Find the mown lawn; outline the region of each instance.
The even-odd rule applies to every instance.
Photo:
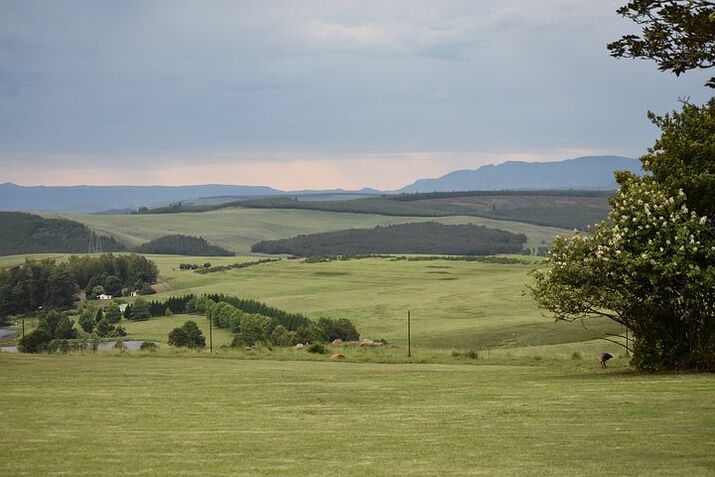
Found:
[[[3,404],[0,408],[0,475],[189,475],[408,475],[639,476],[675,475],[702,476],[715,474],[715,375],[641,375],[623,368],[597,369],[592,363],[576,362],[553,366],[547,361],[530,366],[477,365],[473,366],[365,364],[318,362],[250,361],[201,357],[191,354],[174,357],[114,355],[33,356],[1,354],[0,386]]]

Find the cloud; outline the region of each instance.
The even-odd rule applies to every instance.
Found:
[[[651,144],[657,131],[646,121],[645,110],[664,111],[677,107],[677,98],[684,95],[701,102],[709,93],[702,85],[705,75],[693,72],[678,79],[645,62],[613,60],[604,45],[634,27],[616,16],[613,3],[588,0],[405,0],[317,1],[268,0],[257,2],[214,1],[202,2],[161,0],[110,2],[71,0],[67,2],[8,0],[0,3],[0,153],[25,155],[30,164],[49,154],[64,158],[57,170],[91,158],[94,164],[119,173],[123,164],[144,157],[138,168],[166,166],[166,157],[208,158],[223,154],[253,155],[273,164],[278,153],[295,158],[317,155],[324,158],[418,151],[447,151],[475,156],[506,157],[514,151],[606,150],[636,156]]]

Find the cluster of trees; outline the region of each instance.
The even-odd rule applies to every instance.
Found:
[[[551,267],[535,271],[531,293],[538,304],[552,313],[557,320],[573,321],[594,316],[606,317],[626,327],[634,336],[632,364],[642,369],[653,370],[677,368],[715,370],[715,97],[702,106],[684,103],[682,110],[661,116],[649,113],[649,118],[661,129],[662,135],[641,159],[644,170],[651,174],[642,177],[622,172],[615,175],[621,188],[611,202],[613,208],[607,220],[597,224],[589,234],[576,234],[555,241],[549,260]],[[715,3],[703,0],[634,0],[619,9],[619,13],[638,22],[642,28],[642,35],[627,35],[608,46],[614,56],[654,59],[662,69],[679,74],[690,69],[715,66]],[[715,87],[712,78],[708,85]]]
[[[103,308],[99,307],[94,307],[87,304],[81,309],[78,321],[81,328],[87,333],[91,333],[95,332],[99,337],[115,336],[117,337],[126,336],[126,332],[122,327],[118,325],[122,318],[122,314],[119,306],[116,302],[111,302]]]
[[[613,191],[570,190],[536,190],[530,191],[504,190],[502,191],[461,191],[427,192],[402,193],[395,195],[387,195],[381,196],[390,200],[405,201],[414,201],[455,198],[474,197],[491,197],[495,196],[504,197],[602,197],[612,197]]]
[[[249,313],[225,301],[215,301],[205,296],[196,299],[193,306],[196,312],[204,313],[218,327],[229,329],[237,334],[233,342],[233,346],[252,346],[258,343],[265,343],[280,346],[289,346],[299,343],[322,341],[330,341],[339,338],[345,341],[355,341],[359,339],[359,334],[351,321],[346,319],[339,319],[321,318],[316,321],[307,319],[300,321],[280,321],[274,318],[258,313]]]
[[[0,315],[7,316],[35,312],[42,308],[66,309],[72,306],[80,289],[85,289],[90,297],[98,292],[120,295],[123,289],[140,286],[144,289],[145,285],[157,281],[158,269],[154,263],[139,255],[120,255],[104,254],[100,256],[72,256],[65,262],[57,262],[51,259],[39,260],[27,260],[21,265],[0,270]]]
[[[187,320],[183,325],[172,330],[169,334],[168,341],[170,345],[177,347],[200,348],[205,348],[205,338],[195,321]]]
[[[527,239],[525,235],[470,224],[458,225],[450,225],[429,222],[392,225],[370,229],[355,229],[298,236],[290,239],[263,241],[253,245],[252,252],[275,254],[289,254],[299,256],[350,255],[371,254],[417,254],[488,255],[508,253],[521,253]]]
[[[60,340],[73,339],[77,337],[77,332],[74,328],[74,321],[67,316],[57,311],[52,310],[44,314],[40,317],[38,326],[35,330],[21,338],[18,343],[18,348],[21,352],[30,353],[38,353],[44,351],[53,340]]]
[[[57,263],[52,259],[38,261],[27,260],[21,265],[0,270],[0,315],[7,316],[35,312],[43,308],[67,309],[73,305],[77,288],[75,278],[71,273],[67,263]]]
[[[65,253],[80,253],[104,251],[109,252],[125,250],[124,246],[111,237],[97,235],[83,224],[70,220],[54,218],[50,219],[32,214],[20,212],[0,212],[0,255],[5,255],[48,252]]]
[[[88,298],[95,294],[95,287],[102,287],[100,293],[106,293],[112,295],[121,295],[123,289],[148,291],[148,285],[157,282],[158,268],[154,262],[140,255],[134,254],[123,255],[103,254],[99,256],[73,256],[68,259],[68,270],[78,286],[86,291]]]
[[[135,252],[151,254],[168,254],[194,256],[233,256],[236,254],[218,246],[211,245],[202,237],[196,237],[178,234],[165,236],[143,244],[135,249]]]

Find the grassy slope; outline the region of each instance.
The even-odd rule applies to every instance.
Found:
[[[168,333],[175,328],[182,326],[187,320],[192,320],[196,322],[206,338],[207,347],[209,340],[209,325],[208,321],[204,316],[192,315],[172,315],[174,316],[161,317],[145,321],[132,321],[122,320],[121,325],[126,329],[128,336],[124,339],[148,340],[166,343],[168,339]],[[234,335],[228,330],[213,328],[213,343],[215,347],[226,345],[230,345]]]
[[[567,362],[560,366],[542,362],[534,366],[463,366],[280,362],[183,357],[36,356],[0,354],[0,387],[3,391],[0,475],[230,475],[431,475],[616,476],[714,475],[715,463],[712,451],[715,425],[712,403],[715,381],[712,375],[639,375],[622,369],[596,370],[591,363]]]
[[[473,223],[501,229],[516,233],[525,233],[529,239],[527,247],[543,246],[551,242],[555,235],[566,232],[561,229],[475,217],[393,217],[377,215],[297,210],[255,209],[236,208],[209,212],[197,213],[147,215],[100,215],[72,216],[71,218],[85,224],[98,232],[110,234],[127,245],[132,246],[169,234],[201,235],[210,242],[240,254],[249,254],[251,245],[259,241],[292,237],[296,235],[353,228],[371,228],[376,226],[400,223],[434,221],[450,224]]]
[[[178,269],[178,264],[184,262],[202,263],[203,258],[197,258],[155,255],[150,257],[160,267],[160,277],[171,285],[172,290],[149,298],[188,293],[223,293],[257,299],[288,311],[304,313],[313,318],[324,316],[345,317],[354,321],[363,335],[374,339],[382,338],[401,345],[406,343],[406,311],[411,309],[413,343],[416,347],[478,349],[506,346],[511,347],[564,343],[593,339],[618,330],[611,322],[591,321],[585,327],[578,323],[555,323],[543,317],[529,298],[523,295],[532,265],[503,265],[440,260],[423,262],[391,261],[383,259],[368,259],[307,264],[296,260],[285,260],[241,269],[202,275]],[[211,257],[211,263],[221,264],[253,259],[249,257]],[[19,262],[23,257],[7,257],[0,260],[0,265]],[[166,326],[165,333],[174,327]]]

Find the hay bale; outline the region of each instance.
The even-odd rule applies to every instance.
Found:
[[[303,343],[299,343],[294,346],[295,349],[300,350],[304,348],[304,344]]]
[[[344,344],[343,340],[339,338],[336,339],[331,342],[332,346],[337,346],[335,347],[341,346]]]
[[[346,356],[342,354],[336,353],[332,354],[331,353],[330,360],[333,361],[340,361],[346,359]]]

